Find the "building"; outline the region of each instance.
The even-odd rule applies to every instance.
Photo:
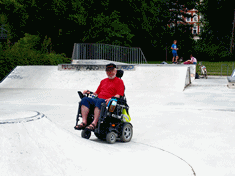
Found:
[[[202,28],[200,24],[201,15],[198,15],[198,11],[195,9],[191,9],[193,10],[188,10],[187,13],[188,14],[192,16],[192,18],[188,17],[185,18],[185,22],[189,24],[193,25],[192,30],[192,34],[194,35],[194,39],[196,39],[196,40],[200,38],[198,37],[200,33],[202,30]]]
[[[202,31],[202,28],[200,20],[201,20],[202,16],[200,15],[198,15],[198,10],[194,9],[188,10],[183,8],[183,5],[180,11],[180,14],[182,15],[178,15],[178,18],[182,20],[177,20],[177,24],[188,24],[193,25],[192,30],[192,34],[194,35],[194,39],[196,40],[199,39],[199,35]],[[169,26],[170,27],[171,27],[175,26],[175,22],[171,22]],[[170,11],[174,12],[178,11],[175,9],[170,9]],[[184,14],[188,14],[187,17],[183,15]]]

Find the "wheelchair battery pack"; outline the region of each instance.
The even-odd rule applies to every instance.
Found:
[[[112,101],[109,107],[109,112],[114,112],[115,108],[117,104],[117,100],[113,99],[110,101]]]

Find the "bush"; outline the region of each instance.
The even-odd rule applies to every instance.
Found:
[[[20,65],[57,65],[63,63],[67,63],[71,62],[71,59],[66,57],[67,56],[63,53],[61,54],[57,54],[54,52],[51,53],[45,52],[45,42],[47,47],[50,43],[50,39],[46,39],[49,41],[44,40],[44,44],[40,44],[40,37],[35,35],[25,34],[25,37],[21,38],[17,43],[13,44],[11,44],[9,40],[7,42],[0,45],[0,80],[1,80],[12,70],[17,66]]]
[[[211,43],[213,42],[206,43],[201,39],[196,42],[195,41],[194,47],[195,57],[200,58],[200,60],[207,61],[217,62],[224,61],[232,61],[233,56],[228,49],[229,48],[226,48],[224,44],[221,42],[217,44]]]
[[[44,54],[44,59],[43,63],[45,63],[42,65],[57,65],[63,63],[70,63],[71,61],[71,59],[67,58],[64,53],[60,54],[52,53],[48,53],[50,54]]]

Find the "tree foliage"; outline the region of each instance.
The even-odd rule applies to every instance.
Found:
[[[207,60],[216,61],[231,60],[232,58],[232,54],[234,53],[230,53],[230,49],[232,37],[232,32],[234,16],[234,8],[231,4],[231,1],[227,0],[217,0],[211,1],[207,0],[203,0],[197,7],[202,15],[202,23],[203,31],[201,35],[201,40],[198,42],[197,47],[197,52],[203,57]]]
[[[93,0],[74,0],[70,1],[60,0],[0,0],[0,23],[5,25],[12,42],[16,42],[24,38],[25,33],[31,34],[39,37],[39,41],[34,45],[35,50],[39,50],[43,53],[61,52],[70,57],[72,52],[74,43],[102,43],[136,47],[140,47],[148,60],[165,60],[167,48],[169,59],[171,58],[171,52],[170,47],[174,39],[178,40],[179,51],[179,55],[187,58],[193,52],[201,56],[204,55],[208,58],[212,58],[216,55],[225,57],[228,53],[230,46],[233,15],[233,9],[228,0],[217,0],[213,1],[205,0],[201,3],[196,0],[149,0],[132,0],[118,1],[103,0],[99,1]],[[180,16],[188,17],[187,11],[194,8],[198,9],[201,14],[203,14],[204,19],[203,23],[204,31],[201,36],[202,40],[196,43],[192,38],[191,26],[186,24]],[[220,24],[223,28],[218,27],[218,20]],[[176,24],[171,27],[170,24]]]

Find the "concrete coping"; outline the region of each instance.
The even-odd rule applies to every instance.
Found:
[[[110,63],[112,63],[120,65],[131,65],[126,63],[120,62],[109,60],[105,60],[103,59],[99,60],[95,59],[97,60],[93,59],[85,59],[83,60],[75,59],[73,60],[72,60],[71,64],[75,64],[76,66],[76,64],[83,65],[95,65],[93,64],[100,65],[106,65]]]
[[[58,70],[61,71],[104,71],[106,68],[106,64],[59,64],[58,66]],[[117,67],[117,69],[119,69],[127,71],[135,71],[135,65],[127,64],[117,64],[115,63]]]

